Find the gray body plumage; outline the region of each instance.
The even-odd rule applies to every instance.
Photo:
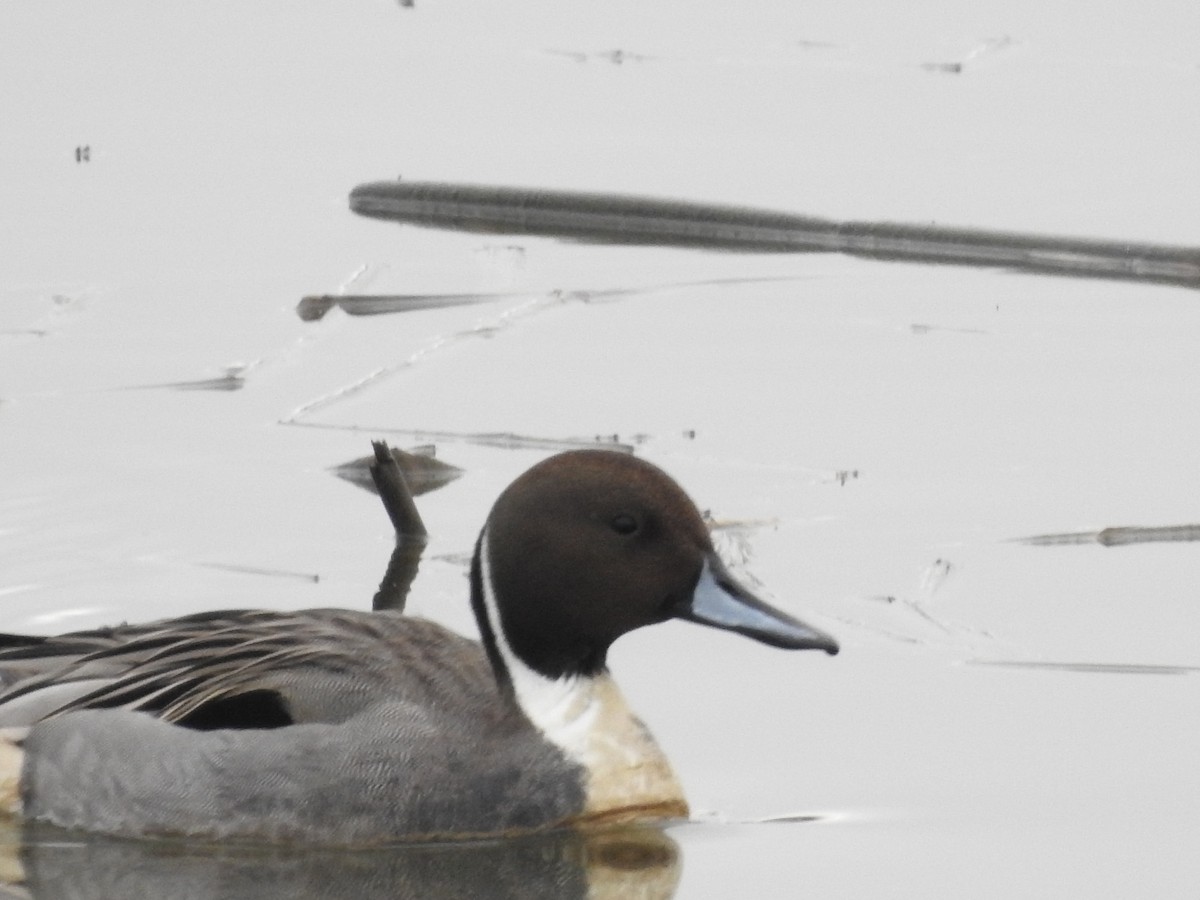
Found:
[[[318,610],[305,613],[229,613],[74,636],[26,648],[37,660],[0,661],[0,671],[25,671],[0,699],[4,726],[33,725],[26,738],[22,790],[25,817],[119,834],[174,833],[352,844],[418,835],[480,833],[544,827],[579,813],[584,802],[582,773],[529,724],[509,695],[500,690],[481,646],[433,623],[396,614]],[[238,698],[265,695],[280,703],[292,723],[273,728],[212,728],[208,710],[234,717]],[[38,708],[38,691],[51,695],[59,708],[38,722],[11,720],[15,710]],[[91,652],[62,658],[55,650],[89,647]],[[63,704],[72,684],[84,693]],[[219,672],[210,671],[214,652],[222,659]]]

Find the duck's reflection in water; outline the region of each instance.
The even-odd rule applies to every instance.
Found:
[[[269,900],[407,898],[574,898],[666,900],[674,895],[681,868],[679,845],[660,830],[646,827],[616,829],[586,833],[565,831],[502,840],[436,844],[403,844],[371,849],[295,848],[111,839],[36,828],[0,837],[0,898],[33,898],[37,900],[109,900],[151,896],[163,900]]]

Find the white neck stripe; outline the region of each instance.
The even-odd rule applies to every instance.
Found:
[[[586,676],[570,676],[554,679],[535,671],[514,653],[504,632],[491,577],[488,533],[485,527],[480,544],[480,571],[484,613],[493,635],[498,653],[509,675],[518,705],[534,725],[552,742],[576,760],[582,756],[598,712],[594,679]]]

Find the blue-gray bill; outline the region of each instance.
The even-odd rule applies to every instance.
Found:
[[[715,554],[708,554],[690,602],[675,614],[678,618],[741,634],[766,644],[785,649],[821,649],[832,655],[838,652],[839,646],[833,637],[763,602],[733,577]]]

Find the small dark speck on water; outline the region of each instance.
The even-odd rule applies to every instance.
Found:
[[[921,68],[928,71],[955,74],[961,74],[964,69],[964,64],[960,62],[932,62],[922,64]]]
[[[201,562],[197,565],[207,568],[237,573],[294,579],[316,583],[320,583],[320,577],[318,573],[307,573],[243,565],[212,562]]]
[[[821,821],[823,816],[813,813],[795,813],[793,814],[783,814],[775,816],[770,816],[755,820],[755,824],[783,824],[806,823]]]

